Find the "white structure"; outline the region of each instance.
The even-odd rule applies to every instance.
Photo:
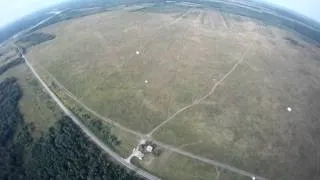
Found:
[[[139,145],[145,144],[146,142],[146,140],[145,139],[141,139],[139,142]]]
[[[139,55],[141,53],[138,51],[136,51],[136,54]]]
[[[152,152],[153,151],[153,147],[150,145],[149,144],[146,148],[147,153],[148,152]]]
[[[252,180],[256,180],[256,179],[253,175]]]
[[[140,151],[138,149],[134,148],[133,151],[132,156],[134,156],[141,160],[142,160],[142,159],[144,156],[144,154]]]
[[[288,112],[291,112],[292,110],[291,106],[290,108],[289,106],[287,109]]]
[[[145,156],[144,155],[141,151],[137,151],[135,155],[139,160],[143,160],[141,159]]]
[[[143,81],[147,84],[149,81],[147,80]]]

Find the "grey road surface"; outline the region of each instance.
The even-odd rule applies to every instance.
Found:
[[[25,61],[25,62],[30,69],[34,75],[45,89],[53,100],[54,100],[65,114],[70,117],[75,124],[96,144],[110,156],[115,160],[124,166],[140,175],[141,176],[147,179],[154,180],[158,180],[161,179],[139,168],[128,162],[123,158],[114,152],[108,147],[85,126],[68,108],[64,106],[64,105],[59,99],[50,89],[47,85],[41,78],[37,72],[35,71],[33,67],[29,62],[26,56],[23,55],[20,49],[19,50],[21,56]]]
[[[104,117],[91,109],[77,99],[75,97],[75,100],[96,116],[120,128],[125,131],[136,135],[144,139],[145,138],[153,141],[157,144],[165,148],[177,153],[197,160],[202,162],[226,169],[232,172],[257,179],[262,180],[267,180],[263,177],[257,176],[252,173],[239,169],[217,161],[199,156],[185,151],[164,143],[155,140],[150,136],[156,131],[170,120],[175,116],[181,112],[189,108],[200,101],[191,104],[181,109],[175,113],[169,118],[157,126],[152,131],[145,135],[123,126],[115,122],[110,119]],[[135,166],[114,152],[101,141],[67,108],[63,104],[59,99],[50,89],[47,85],[41,78],[19,48],[17,47],[23,59],[34,75],[40,82],[49,94],[53,100],[57,103],[64,113],[70,117],[75,124],[79,126],[84,133],[96,144],[108,154],[118,162],[129,169],[134,171],[141,176],[148,179],[159,179],[159,178]],[[226,77],[230,75],[235,68],[242,62],[244,57],[242,57],[239,61],[219,82],[214,85],[212,89],[206,97],[213,93],[217,85],[221,83]],[[57,14],[44,20],[29,29],[34,28],[53,18]],[[204,98],[201,98],[201,102]],[[177,21],[180,19],[178,17]],[[244,55],[248,52],[246,51]]]

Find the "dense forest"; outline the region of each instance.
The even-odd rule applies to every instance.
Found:
[[[0,179],[21,179],[25,173],[25,169],[23,167],[23,156],[25,149],[32,140],[30,134],[28,134],[27,126],[22,128],[26,134],[21,134],[17,131],[20,125],[23,126],[23,118],[20,112],[19,113],[18,102],[22,95],[22,92],[15,78],[6,78],[0,85],[0,150]],[[14,136],[17,135],[17,137]]]
[[[25,61],[23,59],[19,57],[20,58],[17,58],[1,66],[0,67],[0,75],[1,75],[9,69]]]
[[[34,125],[25,123],[22,115],[19,109],[19,101],[22,96],[22,91],[16,78],[7,78],[0,83],[0,174],[0,179],[83,179],[141,179],[131,172],[129,172],[125,169],[114,162],[103,152],[84,136],[79,128],[67,117],[60,119],[55,126],[50,128],[49,132],[36,139],[32,137],[31,133]]]

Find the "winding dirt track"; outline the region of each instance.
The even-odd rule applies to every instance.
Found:
[[[179,154],[202,162],[208,164],[225,169],[230,171],[241,175],[251,177],[249,178],[254,177],[258,180],[266,180],[266,178],[259,176],[256,175],[252,173],[231,166],[212,159],[205,158],[195,154],[182,150],[181,149],[164,143],[153,139],[151,138],[153,137],[142,134],[131,129],[125,128],[123,130],[123,126],[117,123],[116,123],[112,120],[103,116],[89,107],[87,106],[77,98],[48,72],[45,73],[48,73],[57,85],[66,92],[67,95],[74,100],[81,106],[88,111],[97,117],[109,123],[114,125],[124,131],[135,134],[136,135],[143,139],[147,139],[152,141],[156,144],[164,148]],[[226,77],[221,79],[223,80],[224,79],[243,61],[243,59],[240,59],[229,72],[223,77]],[[216,89],[214,88],[218,85],[214,85],[212,89]],[[30,63],[28,64],[32,66]],[[128,160],[125,162],[129,162]]]
[[[141,176],[148,179],[153,180],[158,180],[161,179],[139,168],[128,162],[123,158],[114,152],[107,146],[84,125],[68,108],[64,106],[64,105],[59,99],[50,89],[47,85],[41,78],[38,73],[34,70],[33,66],[29,63],[28,59],[23,55],[20,49],[19,50],[19,54],[20,52],[22,58],[24,59],[26,64],[30,69],[34,75],[45,89],[53,100],[54,100],[65,114],[70,117],[73,122],[88,136],[91,140],[115,160],[124,166],[140,175]]]
[[[182,108],[156,127],[150,132],[147,134],[142,134],[138,132],[123,126],[101,115],[85,105],[66,89],[56,80],[67,92],[67,95],[76,101],[87,110],[96,116],[107,122],[112,124],[127,132],[134,134],[142,138],[150,139],[157,144],[167,149],[182,155],[195,159],[199,161],[219,167],[244,176],[253,177],[260,180],[266,180],[266,178],[258,176],[254,174],[231,166],[217,161],[199,156],[172,146],[152,139],[151,135],[157,130],[169,121],[178,114],[201,102],[213,93],[218,85],[222,83],[238,66],[240,64],[244,61],[244,57],[251,48],[252,44],[251,45],[239,60],[232,68],[229,72],[222,77],[219,81],[214,84],[210,92],[201,98],[186,106]],[[159,178],[135,166],[114,152],[107,146],[97,137],[66,107],[64,105],[57,96],[53,93],[45,82],[41,78],[30,63],[27,58],[18,47],[17,47],[21,56],[34,75],[45,89],[53,100],[54,100],[65,114],[69,116],[76,125],[97,145],[114,159],[127,168],[134,171],[141,176],[151,180],[155,179],[158,180]],[[32,27],[33,28],[40,25],[44,23],[48,20],[52,18],[52,17],[44,21]]]

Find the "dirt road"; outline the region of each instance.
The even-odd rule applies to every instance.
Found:
[[[67,94],[75,100],[82,106],[90,112],[101,119],[114,125],[126,131],[141,137],[143,138],[145,137],[153,141],[157,144],[167,149],[182,155],[195,159],[199,161],[219,167],[230,171],[239,174],[261,180],[266,180],[266,178],[261,177],[257,176],[252,173],[233,167],[223,163],[218,162],[214,160],[206,158],[187,152],[177,148],[152,139],[152,134],[178,114],[186,110],[206,98],[213,93],[217,86],[233,72],[242,61],[243,61],[244,57],[242,57],[225,76],[216,83],[214,85],[209,93],[202,98],[196,101],[189,105],[182,108],[166,120],[160,124],[149,133],[145,135],[123,126],[101,115],[88,107],[71,94]],[[55,101],[65,114],[69,116],[76,125],[80,127],[83,132],[96,144],[113,158],[121,164],[129,169],[134,171],[138,174],[148,179],[159,179],[158,177],[154,176],[147,172],[143,170],[138,168],[114,152],[95,136],[68,108],[67,109],[64,105],[54,93],[50,89],[47,85],[41,78],[19,48],[18,49],[22,57],[25,61],[25,62],[32,72],[49,94],[54,101]],[[40,25],[47,21],[43,21],[31,28],[33,28]],[[244,55],[247,53],[245,51]]]
[[[147,179],[154,180],[158,180],[161,178],[156,177],[145,171],[138,168],[132,164],[127,162],[126,160],[114,152],[108,147],[85,126],[68,108],[64,106],[64,105],[59,99],[50,89],[47,85],[41,78],[38,73],[37,73],[29,62],[27,58],[23,55],[20,49],[19,50],[21,56],[25,61],[26,64],[30,69],[34,75],[45,89],[53,100],[54,100],[65,114],[70,117],[75,124],[96,144],[110,156],[115,160],[127,168],[135,172],[141,176]]]

